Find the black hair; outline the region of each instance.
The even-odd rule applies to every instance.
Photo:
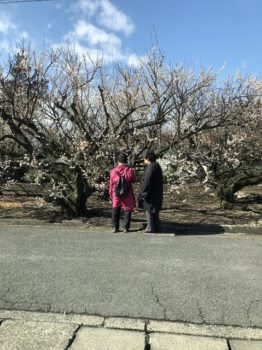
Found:
[[[127,164],[128,160],[128,158],[126,154],[124,153],[120,153],[117,157],[117,161],[124,164]]]
[[[151,150],[147,151],[144,158],[150,162],[155,162],[157,158],[155,153],[153,152],[155,151],[149,151]]]

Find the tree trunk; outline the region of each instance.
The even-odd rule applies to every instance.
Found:
[[[262,166],[256,166],[256,167],[248,169],[248,173],[243,170],[243,174],[237,174],[233,177],[224,182],[219,184],[216,189],[216,194],[220,202],[221,207],[226,209],[230,209],[234,207],[234,201],[235,193],[247,186],[258,185],[256,184],[262,183]]]
[[[75,212],[77,216],[87,216],[87,212],[86,203],[87,199],[93,192],[89,187],[86,180],[83,177],[81,170],[78,170],[76,176],[76,184],[75,203]]]
[[[234,196],[234,192],[232,187],[227,187],[226,184],[220,184],[217,188],[216,190],[216,194],[218,199],[220,203],[220,207],[226,209],[231,209],[233,208]]]
[[[76,169],[75,182],[74,191],[68,195],[63,198],[58,198],[57,202],[61,207],[61,209],[67,212],[70,217],[85,217],[88,215],[88,211],[86,205],[87,200],[92,194],[95,190],[89,186],[86,179],[84,178],[80,169]]]

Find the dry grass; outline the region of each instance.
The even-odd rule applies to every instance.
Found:
[[[24,208],[28,206],[34,206],[36,205],[36,201],[32,199],[33,200],[28,200],[20,201],[16,199],[9,200],[4,198],[1,198],[0,201],[0,209],[4,209],[2,210],[9,209],[20,209]]]
[[[191,185],[182,192],[169,196],[165,195],[163,209],[161,212],[161,219],[166,222],[175,223],[228,224],[248,224],[261,222],[262,198],[262,186],[246,188],[239,194],[238,205],[234,210],[225,210],[220,208],[218,202],[213,195],[204,193],[202,189],[196,185]],[[61,221],[62,218],[58,207],[55,207],[51,204],[44,201],[40,198],[31,198],[26,196],[14,198],[9,197],[0,197],[0,218],[31,218],[52,221]],[[87,205],[90,213],[89,218],[84,219],[91,225],[110,225],[110,220],[111,208],[110,203],[94,195],[88,200]],[[139,222],[144,221],[144,212],[138,211],[133,214],[133,220]]]

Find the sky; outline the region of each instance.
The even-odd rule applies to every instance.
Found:
[[[88,52],[91,57],[95,57],[99,53],[108,64],[115,62],[122,62],[132,66],[137,65],[140,59],[150,50],[157,40],[161,49],[172,64],[183,64],[188,67],[198,68],[203,66],[208,69],[211,65],[222,78],[231,75],[235,75],[237,71],[244,75],[253,74],[260,77],[262,70],[262,0],[256,0],[54,0],[43,2],[37,2],[2,4],[0,0],[0,54],[3,56],[21,40],[29,41],[32,48],[39,50],[62,45],[72,45],[80,54]]]

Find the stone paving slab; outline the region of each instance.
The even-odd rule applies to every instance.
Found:
[[[230,342],[231,350],[262,350],[262,341],[253,341],[235,340],[230,340]]]
[[[145,344],[145,337],[143,332],[135,332],[131,331],[117,330],[98,328],[94,328],[82,327],[77,333],[76,337],[74,341],[69,350],[124,350],[122,349],[131,350],[144,350]]]
[[[245,328],[230,326],[191,324],[179,322],[148,320],[118,317],[107,317],[77,314],[73,315],[22,311],[14,311],[0,310],[0,350],[83,350],[87,349],[94,350],[109,350],[114,349],[145,350],[146,339],[151,346],[151,350],[220,350],[229,349],[227,343],[228,339],[232,350],[262,350],[262,329],[254,328]]]
[[[70,339],[73,337],[74,333],[78,327],[77,325],[57,323],[36,322],[28,321],[30,322],[8,320],[2,323],[0,327],[0,350],[51,350],[64,350],[68,344]]]
[[[151,335],[150,334],[150,338],[149,342],[151,346],[151,350],[228,350],[227,340],[223,339],[203,337],[189,336],[180,335],[164,334],[156,333]]]

